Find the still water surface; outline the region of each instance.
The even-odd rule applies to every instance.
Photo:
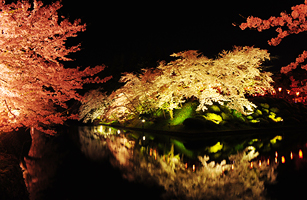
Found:
[[[160,158],[170,163],[170,152],[179,156],[179,162],[183,164],[187,173],[197,173],[201,166],[198,156],[208,155],[211,161],[218,163],[225,159],[227,164],[232,164],[227,157],[243,150],[249,146],[254,146],[259,153],[258,157],[254,159],[250,170],[259,168],[265,165],[276,165],[277,178],[276,183],[266,185],[267,198],[273,199],[298,198],[302,195],[306,195],[305,191],[307,174],[306,160],[307,154],[307,133],[295,131],[291,132],[281,132],[266,134],[255,134],[251,135],[247,133],[239,136],[215,137],[195,141],[154,133],[139,132],[128,130],[123,130],[99,125],[101,126],[87,126],[79,127],[67,134],[46,142],[49,150],[41,159],[33,161],[28,167],[29,171],[41,171],[32,175],[28,180],[32,198],[43,199],[123,199],[129,198],[140,199],[160,199],[168,191],[146,173],[138,173],[137,177],[132,177],[136,169],[134,165],[137,153],[141,153],[143,158],[153,163]]]

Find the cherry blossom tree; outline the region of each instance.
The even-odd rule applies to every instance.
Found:
[[[57,11],[63,6],[59,1],[45,7],[42,2],[34,0],[32,4],[25,0],[20,2],[8,4],[1,1],[0,6],[0,112],[0,131],[10,131],[19,127],[32,127],[50,134],[56,133],[47,127],[54,124],[61,124],[69,118],[78,118],[74,115],[67,115],[67,112],[59,112],[59,108],[63,110],[68,109],[67,101],[73,99],[81,101],[84,98],[75,91],[78,89],[82,89],[84,84],[91,83],[101,83],[107,81],[110,77],[102,79],[98,78],[89,78],[102,71],[105,66],[97,66],[93,68],[88,67],[82,71],[80,68],[65,68],[61,61],[67,61],[72,60],[67,57],[69,54],[80,50],[79,45],[68,47],[65,44],[68,37],[76,37],[78,32],[85,31],[86,24],[81,24],[81,20],[76,20],[72,23],[64,17],[59,18]]]
[[[265,50],[260,50],[259,48],[247,47],[234,47],[234,51],[224,51],[215,59],[210,59],[193,50],[176,53],[170,56],[179,58],[167,64],[162,62],[158,68],[162,71],[162,75],[158,76],[150,90],[147,90],[147,95],[157,99],[156,104],[158,108],[165,108],[169,111],[172,119],[172,110],[180,108],[182,103],[186,102],[186,100],[193,97],[197,99],[200,103],[197,110],[206,110],[208,105],[212,105],[214,101],[222,105],[228,101],[227,105],[230,109],[234,109],[244,114],[252,111],[256,106],[245,98],[245,94],[264,94],[274,90],[270,84],[273,80],[270,78],[271,74],[266,72],[261,72],[260,66],[264,60],[269,59],[269,53]]]
[[[307,23],[306,19],[307,15],[307,0],[305,0],[304,4],[301,4],[291,7],[292,11],[290,15],[285,12],[281,12],[279,17],[271,16],[267,21],[257,17],[249,16],[246,21],[246,22],[241,24],[240,27],[243,31],[247,28],[255,29],[260,32],[274,27],[277,33],[277,36],[269,40],[268,43],[269,45],[276,46],[286,37],[292,34],[298,34],[307,30]],[[286,74],[297,68],[300,64],[301,69],[307,70],[307,64],[303,64],[307,56],[307,51],[304,50],[296,59],[295,61],[291,63],[286,66],[282,67],[280,72]],[[291,86],[293,91],[296,92],[300,91],[305,93],[307,90],[307,86],[306,84],[307,78],[299,81],[304,84],[300,85],[296,85],[297,81],[291,75],[290,79],[292,82]]]
[[[82,104],[79,109],[79,120],[81,120],[82,119],[84,123],[86,123],[90,120],[92,122],[96,119],[102,117],[100,116],[104,116],[110,107],[110,103],[109,96],[105,93],[107,92],[101,92],[102,88],[101,90],[100,88],[95,90],[91,90],[84,95],[84,100],[83,98]]]
[[[128,116],[137,116],[138,114],[154,112],[159,109],[165,110],[169,112],[171,118],[173,118],[173,109],[180,109],[183,103],[192,98],[200,101],[197,110],[205,111],[208,105],[212,105],[214,101],[222,104],[227,103],[228,108],[237,110],[243,114],[247,114],[257,107],[244,96],[247,94],[251,95],[256,94],[262,95],[273,92],[274,90],[270,83],[273,82],[270,72],[261,72],[261,65],[263,61],[270,58],[268,51],[250,47],[235,47],[233,51],[224,51],[215,59],[210,59],[193,50],[176,53],[171,55],[177,59],[168,63],[163,62],[155,69],[143,69],[143,73],[139,74],[129,73],[125,73],[122,77],[120,81],[126,83],[122,87],[115,91],[110,96],[108,100],[112,102],[104,115],[106,119],[123,121],[127,120]],[[99,110],[99,107],[91,109]]]
[[[113,120],[124,121],[128,119],[128,118],[132,118],[140,115],[141,114],[154,112],[156,109],[157,98],[155,98],[152,96],[148,95],[148,91],[153,87],[155,87],[154,82],[157,77],[161,75],[160,69],[142,69],[142,74],[128,73],[124,73],[119,82],[126,83],[122,87],[112,93],[109,97],[112,103],[111,103],[107,113],[106,114],[107,118]]]

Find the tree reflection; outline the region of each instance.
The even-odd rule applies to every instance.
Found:
[[[129,141],[124,134],[117,134],[114,129],[115,134],[111,134],[106,131],[101,131],[97,137],[97,130],[108,130],[105,128],[86,128],[84,126],[80,132],[80,139],[82,146],[82,151],[92,159],[96,161],[100,159],[109,159],[113,166],[120,169],[124,178],[134,182],[138,182],[144,184],[156,184],[164,187],[165,191],[164,198],[167,199],[174,198],[178,199],[182,198],[201,199],[266,199],[265,188],[265,183],[273,183],[276,178],[275,170],[278,164],[269,164],[264,161],[260,167],[250,167],[250,162],[259,155],[256,151],[254,147],[249,147],[242,151],[229,157],[230,163],[227,164],[224,159],[220,164],[210,160],[208,156],[199,157],[199,161],[203,164],[196,169],[191,170],[186,168],[185,163],[181,160],[179,156],[175,156],[172,151],[166,155],[160,155],[155,150],[155,155],[144,147],[136,145],[134,141]]]

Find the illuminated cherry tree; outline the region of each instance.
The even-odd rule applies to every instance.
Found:
[[[157,99],[149,95],[148,92],[153,87],[155,87],[154,83],[157,77],[161,74],[160,70],[156,69],[142,69],[143,73],[139,74],[131,73],[124,73],[119,82],[125,83],[123,86],[111,94],[109,98],[112,102],[107,113],[106,114],[107,118],[115,120],[123,121],[128,118],[132,118],[140,114],[147,113],[153,113],[156,109],[156,101]]]
[[[207,106],[217,102],[222,105],[226,103],[229,108],[237,110],[243,114],[247,114],[252,111],[256,106],[245,97],[246,94],[253,95],[262,95],[275,91],[270,84],[272,82],[271,73],[261,71],[261,65],[263,61],[270,58],[268,51],[250,47],[235,47],[233,51],[224,51],[215,59],[210,59],[193,50],[176,53],[171,55],[177,59],[168,63],[163,62],[155,69],[143,69],[143,73],[139,74],[129,73],[125,73],[122,77],[120,81],[126,84],[111,94],[109,98],[111,103],[107,112],[103,114],[105,118],[115,120],[124,121],[130,116],[137,116],[138,114],[147,113],[160,109],[170,112],[170,118],[173,118],[173,109],[180,109],[183,103],[192,98],[200,101],[197,110],[205,111]],[[99,110],[99,107],[91,109]]]
[[[298,34],[307,30],[307,23],[306,19],[307,15],[307,0],[305,0],[304,4],[302,4],[291,7],[292,11],[290,15],[285,12],[281,12],[279,17],[272,16],[266,20],[261,19],[257,17],[249,16],[246,22],[241,24],[240,27],[243,31],[247,28],[255,29],[260,32],[264,30],[271,29],[269,28],[275,27],[276,32],[278,33],[276,37],[273,38],[268,41],[269,45],[276,46],[286,37],[292,34]],[[295,61],[281,68],[281,73],[286,74],[296,68],[300,65],[301,69],[307,70],[307,64],[303,64],[303,63],[307,57],[307,51],[303,51],[296,59]],[[296,80],[291,76],[290,79],[292,83],[291,86],[293,91],[296,92],[298,91],[305,92],[307,91],[307,84],[306,86],[307,78],[299,81],[304,84],[298,85]]]
[[[272,81],[270,73],[260,71],[260,66],[264,60],[269,59],[269,53],[265,50],[260,50],[259,48],[247,47],[235,47],[233,51],[224,51],[215,59],[210,59],[202,55],[196,51],[186,51],[170,55],[179,59],[166,64],[162,62],[158,68],[162,71],[162,75],[158,76],[153,85],[147,92],[147,96],[153,96],[157,99],[156,107],[168,109],[172,118],[172,110],[180,108],[182,103],[192,97],[198,99],[199,103],[197,110],[206,110],[208,105],[212,105],[214,101],[222,105],[227,102],[227,106],[231,109],[235,109],[244,114],[252,111],[256,106],[245,98],[245,94],[259,94],[263,95],[268,92],[272,92],[273,88],[270,84]]]
[[[83,97],[76,92],[77,89],[82,89],[84,84],[89,83],[100,83],[105,82],[108,78],[103,79],[97,78],[87,78],[95,75],[103,70],[105,66],[97,66],[93,68],[88,67],[82,71],[78,68],[64,68],[62,61],[69,61],[68,55],[79,50],[79,45],[70,47],[65,47],[65,42],[68,37],[76,37],[78,32],[85,30],[85,24],[81,24],[80,20],[76,20],[72,23],[63,17],[59,18],[57,12],[62,6],[59,1],[45,7],[42,2],[34,0],[33,5],[26,1],[9,4],[0,3],[0,94],[0,131],[8,131],[21,127],[32,127],[50,134],[55,133],[47,127],[53,124],[62,124],[67,118],[78,118],[73,115],[67,115],[67,112],[58,112],[60,107],[64,110],[68,108],[66,101],[73,99],[82,101]]]

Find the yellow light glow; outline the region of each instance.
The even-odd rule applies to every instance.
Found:
[[[271,112],[269,116],[269,118],[276,122],[284,121],[283,120],[281,117],[277,117],[276,119],[276,114],[272,112]]]
[[[267,165],[270,165],[270,159],[267,159]]]
[[[98,132],[101,134],[103,133],[103,126],[99,126]]]
[[[253,119],[249,121],[252,123],[259,123],[261,121],[257,119]]]
[[[283,155],[281,158],[281,162],[284,163],[285,163],[285,157]]]
[[[303,159],[301,158],[303,158],[303,153],[301,149],[299,151],[299,158]]]
[[[195,172],[195,165],[193,163],[193,172]]]
[[[276,136],[272,139],[269,141],[273,144],[277,143],[276,142],[276,140],[280,140],[278,141],[282,140],[282,136],[278,135]],[[277,156],[276,155],[276,157],[277,157]]]
[[[278,91],[281,92],[282,90],[281,86],[280,88],[279,86]]]
[[[218,142],[213,146],[209,147],[208,151],[211,153],[215,153],[219,151],[223,148],[223,144],[222,144],[219,142]]]
[[[291,161],[293,158],[293,154],[294,153],[290,152],[290,157]]]
[[[262,165],[262,163],[260,159],[259,161],[259,167],[263,166]]]
[[[217,124],[218,124],[223,121],[222,117],[221,116],[214,113],[207,113],[206,116],[204,116],[206,120],[209,120]]]

